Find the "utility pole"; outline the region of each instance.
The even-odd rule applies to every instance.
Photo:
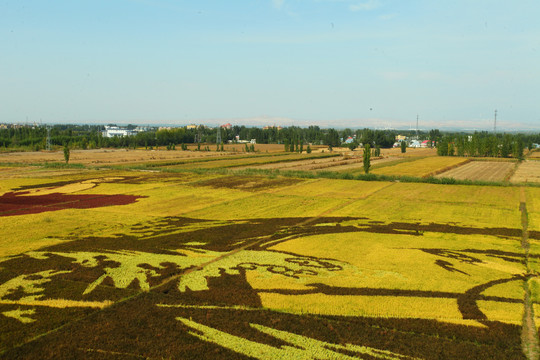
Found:
[[[497,115],[497,111],[495,108],[494,117],[494,135],[496,132],[496,127]]]

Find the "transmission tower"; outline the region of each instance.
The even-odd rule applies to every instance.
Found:
[[[222,143],[221,135],[221,130],[220,132],[221,127],[219,126],[218,125],[217,132],[216,142],[218,145]]]
[[[419,117],[417,114],[416,125],[416,137],[417,141],[419,139],[418,130],[418,121]]]

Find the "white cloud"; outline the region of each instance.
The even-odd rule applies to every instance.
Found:
[[[272,0],[272,5],[277,9],[281,9],[285,1],[286,0]]]
[[[360,2],[355,4],[351,4],[348,8],[352,11],[368,11],[373,10],[377,8],[381,5],[379,1],[377,0],[370,0],[362,2]]]

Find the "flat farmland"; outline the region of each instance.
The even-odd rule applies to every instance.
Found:
[[[363,149],[350,150],[345,148],[335,148],[332,154],[341,154],[341,156],[324,158],[312,159],[257,165],[248,165],[244,167],[238,167],[238,169],[248,168],[261,169],[283,170],[302,171],[330,171],[354,173],[363,173]],[[381,157],[371,159],[371,165],[375,168],[382,164],[392,162],[395,164],[403,162],[413,161],[427,156],[432,157],[436,154],[433,149],[408,149],[406,153],[401,153],[400,149],[381,149]],[[443,167],[447,166],[445,159],[441,161]]]
[[[527,157],[529,157],[535,159],[540,159],[540,150],[538,149],[537,149],[533,151],[528,154],[527,153]]]
[[[439,178],[453,178],[461,180],[499,181],[504,181],[509,176],[516,165],[515,162],[495,161],[472,161],[470,162],[458,167],[442,173],[436,176]]]
[[[97,149],[95,150],[72,150],[70,153],[70,162],[88,165],[115,165],[129,163],[143,163],[178,160],[190,160],[210,157],[223,156],[223,153],[216,152],[194,151],[177,151],[155,150],[137,150],[115,149]],[[47,162],[52,163],[59,163],[64,162],[64,158],[63,151],[53,151],[49,152],[43,151],[38,152],[0,153],[0,164],[38,164]]]
[[[291,162],[302,161],[315,161],[337,156],[337,154],[326,153],[314,154],[281,153],[269,155],[264,153],[260,154],[253,154],[230,156],[225,156],[208,159],[204,159],[204,161],[200,161],[180,162],[177,166],[173,163],[164,165],[168,168],[193,169],[200,168],[210,169],[221,168],[232,168],[241,169],[261,166],[261,164],[280,166],[276,164],[287,164]]]
[[[442,157],[435,156],[431,157],[428,157],[416,159],[407,159],[399,160],[394,163],[390,162],[385,163],[380,166],[375,166],[370,172],[374,174],[383,175],[403,176],[426,177],[436,174],[448,168],[455,167],[468,161],[467,159],[456,157]]]
[[[265,164],[261,165],[255,165],[245,166],[244,168],[262,169],[283,170],[294,170],[309,171],[325,169],[326,170],[332,170],[336,167],[343,166],[348,166],[345,164],[353,164],[362,160],[355,158],[351,158],[347,156],[337,156],[329,157],[312,158],[295,161]]]
[[[539,314],[540,288],[534,275],[528,275],[523,241],[529,241],[532,269],[540,255],[538,220],[540,193],[536,188],[476,186],[322,179],[306,179],[271,176],[149,171],[89,170],[69,173],[65,169],[38,171],[32,167],[18,167],[18,177],[10,167],[0,170],[0,358],[68,358],[297,359],[525,359],[522,349],[524,298],[523,286],[530,283],[533,305]],[[530,222],[528,239],[522,238],[524,213]]]
[[[526,160],[521,162],[512,176],[510,180],[511,182],[520,183],[540,183],[540,160]]]

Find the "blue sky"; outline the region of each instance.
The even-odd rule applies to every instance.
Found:
[[[497,126],[510,129],[540,128],[540,1],[460,0],[447,1],[351,0],[257,0],[234,1],[104,0],[50,1],[0,0],[0,122],[28,122],[177,124],[198,123],[216,124],[227,122],[260,125],[273,124],[305,126],[311,124],[342,127],[414,127],[418,114],[421,128],[456,126],[469,129],[493,128],[494,109],[498,110]]]

